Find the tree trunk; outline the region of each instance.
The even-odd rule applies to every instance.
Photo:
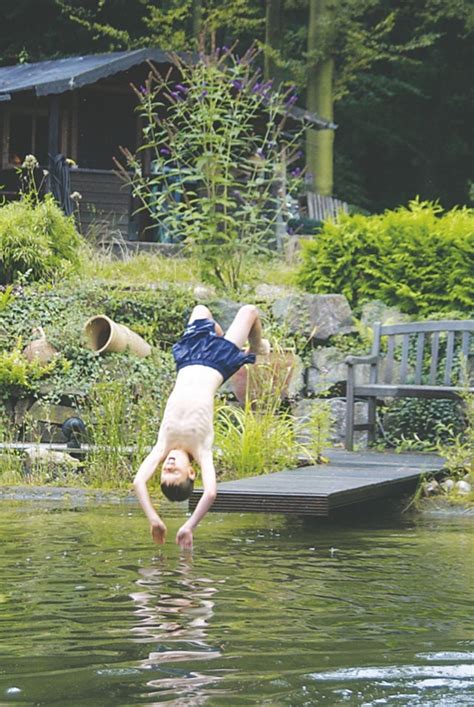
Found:
[[[334,60],[331,50],[331,35],[333,30],[334,16],[334,0],[309,0],[308,54],[309,58],[307,73],[307,109],[325,119],[333,121],[333,92]],[[333,152],[334,130],[316,130],[308,129],[306,133],[306,159],[308,175],[311,175],[314,192],[324,195],[331,195],[333,188]]]
[[[194,42],[194,47],[199,48],[201,41],[201,37],[203,30],[203,15],[202,0],[193,0],[192,5],[192,34]]]
[[[266,15],[265,44],[272,50],[279,52],[281,49],[283,29],[283,0],[266,0]],[[273,56],[265,51],[264,64],[264,75],[266,80],[273,79],[277,86],[282,80],[282,74],[281,70],[277,65]]]

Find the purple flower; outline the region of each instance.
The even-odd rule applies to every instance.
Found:
[[[188,92],[188,88],[182,84],[178,83],[180,84],[176,84],[176,90],[184,94],[185,94]]]
[[[286,105],[289,107],[293,106],[296,102],[298,100],[298,96],[294,94],[290,96],[289,97],[286,101]]]
[[[290,235],[293,235],[294,233],[294,229],[292,227],[288,227],[287,229],[287,233]]]
[[[299,177],[302,171],[300,167],[296,167],[295,169],[291,171],[291,176],[295,177]]]
[[[256,82],[252,88],[252,92],[255,93],[259,93],[261,89],[262,85],[260,82]]]
[[[168,156],[171,155],[171,151],[166,147],[164,147],[159,150],[160,154],[164,156]]]
[[[208,91],[204,89],[201,93],[201,97],[206,97],[208,95]]]
[[[261,147],[256,149],[256,155],[260,157],[264,157],[264,152],[262,148]]]
[[[235,79],[232,81],[232,85],[237,91],[241,91],[243,87],[243,81],[242,81],[239,79]]]
[[[176,91],[172,91],[170,94],[171,96],[177,100],[180,100],[181,98],[181,97],[180,93]]]
[[[141,94],[146,95],[148,92],[147,88],[143,85],[140,85],[139,90]]]

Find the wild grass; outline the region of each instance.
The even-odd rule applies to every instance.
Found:
[[[260,363],[248,369],[245,401],[241,408],[233,404],[220,402],[216,407],[215,437],[216,465],[221,470],[224,477],[239,478],[297,467],[302,457],[310,463],[322,462],[322,448],[327,446],[331,422],[329,406],[324,402],[314,405],[307,429],[310,439],[306,442],[300,442],[299,421],[291,412],[284,398],[288,381],[288,367],[281,353],[268,363]]]
[[[81,267],[81,276],[86,279],[101,281],[121,285],[125,283],[132,283],[137,286],[149,286],[155,284],[171,283],[178,284],[187,283],[193,285],[200,283],[199,275],[200,269],[197,259],[188,257],[168,257],[158,254],[139,254],[127,256],[120,260],[109,254],[87,248],[82,250]]]
[[[136,470],[156,440],[161,414],[160,406],[151,392],[142,391],[138,394],[123,381],[119,380],[97,384],[90,394],[84,418],[92,449],[88,455],[85,470],[85,479],[88,485],[102,488],[125,489],[129,488]]]
[[[293,466],[297,463],[299,445],[296,439],[295,419],[287,412],[282,411],[276,412],[272,407],[255,409],[248,398],[243,408],[223,403],[217,406],[215,436],[216,464],[225,478],[241,478],[276,471]]]
[[[0,483],[3,485],[15,485],[24,482],[24,476],[21,456],[17,451],[7,448],[0,448]],[[0,443],[6,445],[15,441],[15,435],[13,425],[4,410],[0,409]]]
[[[87,245],[82,250],[80,273],[82,279],[93,280],[118,285],[129,283],[138,286],[160,285],[164,283],[187,284],[191,287],[202,283],[200,261],[192,255],[170,257],[160,254],[147,254],[125,255],[122,260],[108,253],[95,250]],[[295,286],[296,270],[295,266],[288,264],[280,257],[262,257],[246,259],[238,294],[253,301],[255,285],[262,284]]]

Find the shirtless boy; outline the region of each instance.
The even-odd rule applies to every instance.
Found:
[[[192,464],[193,459],[200,466],[204,492],[192,515],[178,530],[176,541],[182,548],[191,549],[193,542],[193,531],[212,505],[216,496],[216,478],[212,450],[214,434],[213,429],[213,417],[214,397],[219,386],[245,363],[254,363],[256,354],[268,354],[268,342],[262,338],[262,330],[257,308],[252,305],[245,305],[241,307],[225,335],[219,325],[213,319],[210,310],[203,305],[197,305],[192,313],[183,337],[172,348],[177,367],[177,376],[175,385],[166,405],[156,444],[141,465],[134,480],[134,489],[141,505],[150,523],[152,537],[155,542],[161,544],[165,542],[167,527],[154,508],[147,487],[147,482],[153,475],[161,461],[161,489],[170,500],[183,501],[191,495],[196,474]],[[247,340],[249,345],[248,351],[241,351]]]

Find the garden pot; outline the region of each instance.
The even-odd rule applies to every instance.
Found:
[[[298,360],[297,356],[291,351],[273,351],[268,355],[264,357],[257,356],[257,364],[242,366],[230,379],[231,387],[237,399],[241,405],[245,404],[247,393],[250,400],[256,400],[267,394],[269,390],[282,399],[287,398],[289,385]]]
[[[139,357],[147,357],[151,352],[151,346],[137,334],[124,325],[115,322],[105,315],[97,315],[90,318],[85,324],[84,329],[90,347],[94,352],[99,354],[109,352],[123,352],[127,350],[133,353]]]
[[[22,353],[28,361],[39,360],[42,364],[46,364],[50,362],[58,352],[47,340],[43,328],[39,328],[32,333],[39,334],[39,338],[34,340],[26,346]]]

